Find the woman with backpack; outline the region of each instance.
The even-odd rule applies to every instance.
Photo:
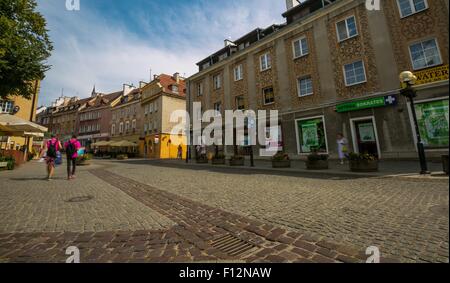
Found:
[[[47,180],[51,182],[54,173],[55,165],[55,160],[57,159],[58,153],[62,147],[60,142],[55,135],[52,135],[51,139],[47,141],[43,152],[46,152],[46,157],[45,157],[47,168],[47,174],[48,172]]]
[[[76,166],[76,162],[78,155],[78,150],[80,149],[81,145],[77,139],[77,138],[74,134],[71,139],[67,142],[65,144],[65,148],[67,156],[67,168],[68,180],[74,179],[75,178]]]

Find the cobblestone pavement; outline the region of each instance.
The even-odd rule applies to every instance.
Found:
[[[304,178],[263,174],[242,168],[206,170],[182,165],[178,167],[155,161],[156,162],[128,162],[121,166],[110,168],[110,171],[192,200],[290,230],[304,234],[313,234],[329,241],[359,247],[378,246],[383,254],[389,257],[398,258],[403,262],[448,262],[449,224],[449,198],[448,183],[439,183],[377,178],[334,178],[327,176],[308,177]]]
[[[424,184],[416,182],[370,179],[340,180],[270,176],[238,171],[215,172],[166,167],[159,163],[129,162],[101,162],[81,171],[78,179],[73,182],[58,180],[48,183],[36,179],[38,164],[32,164],[13,172],[0,172],[0,230],[0,261],[13,262],[65,262],[65,249],[72,245],[80,247],[82,262],[203,262],[207,261],[284,262],[363,262],[367,256],[363,253],[367,247],[373,245],[380,247],[385,261],[448,262],[448,189],[442,184]],[[80,203],[67,203],[63,200],[91,194],[93,199]],[[55,215],[57,225],[51,224]]]

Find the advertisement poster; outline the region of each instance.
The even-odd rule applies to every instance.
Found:
[[[431,148],[440,148],[449,146],[449,100],[440,100],[437,101],[422,103],[416,105],[416,109],[419,127],[421,136],[425,146]]]
[[[359,133],[361,142],[376,142],[375,132],[374,131],[374,127],[372,123],[364,123],[358,125]]]
[[[325,132],[323,120],[321,119],[316,119],[299,121],[298,124],[299,133],[300,149],[302,153],[311,153],[315,148],[320,152],[326,152],[327,150],[325,140]]]

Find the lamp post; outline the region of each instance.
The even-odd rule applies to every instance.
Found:
[[[425,152],[424,145],[422,141],[415,108],[414,99],[417,95],[415,89],[414,91],[413,86],[418,78],[411,72],[405,71],[400,74],[400,81],[402,84],[401,94],[409,99],[412,114],[415,128],[417,142],[417,146],[420,162],[421,170],[420,174],[424,175],[429,173],[426,158]]]

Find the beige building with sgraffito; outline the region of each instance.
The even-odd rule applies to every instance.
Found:
[[[224,48],[198,62],[199,72],[188,78],[188,110],[193,117],[193,102],[201,102],[203,110],[215,109],[224,114],[224,110],[278,110],[280,115],[281,149],[295,158],[303,158],[315,150],[337,157],[336,135],[341,132],[348,139],[350,151],[375,154],[382,159],[417,158],[415,136],[411,112],[407,99],[400,95],[399,73],[409,70],[419,77],[415,87],[418,92],[415,107],[419,119],[420,131],[429,157],[437,157],[448,152],[448,21],[449,3],[444,0],[403,0],[381,1],[381,10],[367,10],[365,0],[340,0],[332,1],[308,0],[298,4],[295,0],[287,1],[286,22],[263,29],[258,28],[234,41],[226,40]],[[224,147],[227,156],[233,153],[232,147]]]

